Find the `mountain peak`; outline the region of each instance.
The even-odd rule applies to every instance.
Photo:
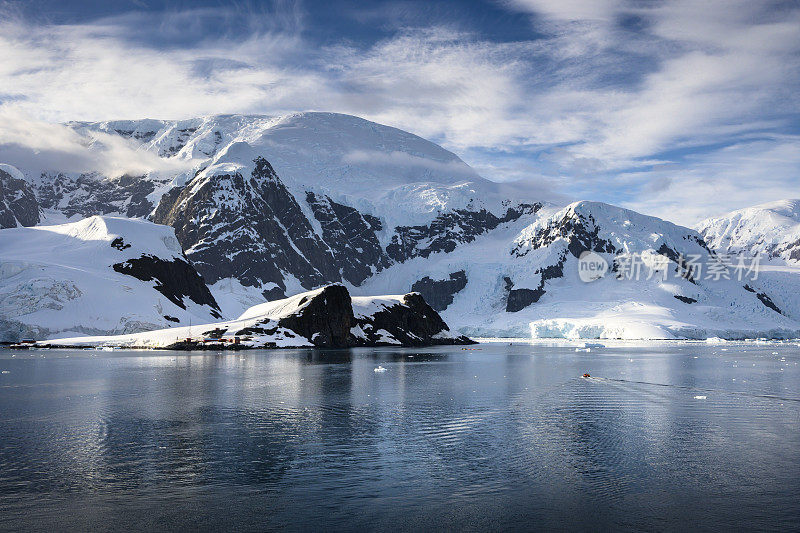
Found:
[[[771,259],[778,258],[791,262],[800,261],[800,199],[785,199],[762,204],[734,211],[724,215],[703,220],[695,227],[712,247],[731,253],[764,254]]]

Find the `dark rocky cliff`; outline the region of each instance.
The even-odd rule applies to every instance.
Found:
[[[257,158],[251,175],[247,178],[238,173],[230,175],[214,175],[197,184],[193,182],[179,190],[174,190],[163,197],[154,215],[154,222],[172,226],[187,256],[210,284],[224,278],[234,277],[247,286],[277,285],[277,290],[264,295],[270,299],[285,297],[285,278],[287,274],[293,275],[305,286],[309,288],[340,279],[331,250],[318,238],[301,208],[264,158]]]
[[[386,346],[390,345],[417,346],[447,344],[473,344],[471,340],[464,336],[450,335],[448,326],[417,292],[408,294],[395,305],[384,306],[370,315],[355,315],[351,295],[343,285],[333,284],[325,287],[317,293],[305,296],[299,301],[299,310],[275,321],[267,318],[262,322],[230,333],[238,335],[246,335],[263,333],[272,334],[279,328],[284,328],[311,342],[314,346],[322,348],[342,348],[364,346]]]
[[[350,329],[355,325],[351,298],[346,288],[340,285],[331,285],[326,287],[318,294],[309,298],[308,304],[297,313],[279,320],[277,325],[287,328],[308,339],[316,346],[332,348],[355,346],[357,342]]]
[[[130,259],[122,263],[113,264],[113,269],[117,272],[128,275],[143,281],[156,281],[155,288],[171,301],[181,308],[186,310],[186,298],[199,305],[207,305],[212,308],[211,313],[215,318],[221,318],[220,310],[218,305],[203,279],[189,263],[180,259],[168,261],[158,257],[148,255],[144,255],[139,258]],[[120,248],[125,245],[121,242],[113,246]]]
[[[404,346],[416,346],[450,344],[471,344],[475,342],[464,336],[447,336],[450,332],[449,327],[419,293],[409,293],[404,296],[402,302],[379,311],[371,316],[357,319],[357,324],[361,330],[367,333],[367,338],[358,345],[379,345],[384,344],[376,333],[381,330],[387,332]]]
[[[15,178],[7,172],[0,168],[0,229],[22,226],[34,226],[40,222],[40,207],[32,190],[27,181]]]

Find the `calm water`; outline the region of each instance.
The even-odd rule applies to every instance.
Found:
[[[662,530],[800,529],[800,350],[799,346],[729,345],[724,347],[686,344],[611,348],[581,354],[568,347],[486,344],[473,351],[445,347],[419,350],[277,351],[190,355],[170,352],[0,351],[0,406],[0,529],[147,530],[185,529],[268,530],[356,530],[617,529]],[[584,371],[599,378],[582,379]]]

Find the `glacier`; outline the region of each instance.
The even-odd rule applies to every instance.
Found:
[[[142,220],[95,216],[75,222],[58,225],[13,228],[0,231],[0,336],[5,340],[18,340],[22,338],[46,338],[67,333],[99,334],[104,333],[122,333],[152,329],[183,323],[209,321],[220,317],[219,308],[201,277],[187,261],[171,228]]]
[[[580,201],[566,205],[541,198],[520,184],[498,184],[485,179],[453,153],[411,133],[351,116],[317,111],[279,116],[218,115],[178,121],[144,120],[69,123],[69,127],[87,139],[87,150],[103,150],[102,136],[116,136],[135,149],[171,163],[140,175],[67,172],[0,166],[7,177],[8,198],[33,198],[40,228],[57,222],[84,225],[99,214],[106,224],[124,220],[168,230],[179,246],[173,251],[158,247],[159,231],[128,229],[142,248],[135,256],[76,262],[69,271],[48,263],[46,277],[14,274],[28,256],[45,265],[42,253],[19,253],[21,227],[0,231],[4,251],[3,316],[8,331],[43,338],[73,328],[79,333],[132,332],[207,319],[214,313],[231,320],[259,302],[279,300],[333,283],[343,284],[355,298],[418,291],[457,333],[474,336],[545,338],[797,338],[800,327],[797,254],[800,232],[799,201],[785,200],[716,217],[690,228],[600,202]],[[183,309],[156,289],[157,283],[136,279],[131,264],[126,273],[113,270],[114,261],[138,259],[152,245],[152,255],[186,262],[203,278],[211,296],[201,304],[182,298]],[[693,254],[707,264],[724,254],[763,253],[768,257],[757,279],[707,280],[690,272],[680,258]],[[122,298],[136,292],[128,311],[101,318],[73,302],[92,301],[90,277],[122,276],[109,292]],[[583,252],[597,253],[611,268],[602,279],[587,284],[578,277],[578,262]],[[644,279],[619,279],[618,266],[630,256],[641,257]],[[68,308],[82,318],[71,326],[55,316]],[[81,272],[84,280],[77,284],[66,272]],[[14,226],[22,225],[10,207]]]

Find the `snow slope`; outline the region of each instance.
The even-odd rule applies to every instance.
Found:
[[[115,144],[126,143],[146,160],[162,160],[163,166],[143,175],[104,176],[98,172],[77,175],[57,171],[28,175],[47,220],[60,220],[97,214],[141,217],[172,226],[188,258],[210,283],[226,309],[234,311],[258,298],[276,299],[328,283],[345,281],[356,285],[390,264],[458,245],[495,228],[499,223],[537,209],[541,204],[518,187],[493,183],[483,178],[451,152],[413,134],[348,115],[312,112],[275,117],[255,115],[219,115],[179,121],[143,120],[69,124],[77,132],[86,137],[87,150],[100,150],[113,136]]]
[[[452,302],[440,314],[457,331],[472,336],[603,338],[704,338],[714,336],[729,338],[769,336],[790,337],[800,336],[800,306],[796,297],[783,297],[782,291],[768,280],[706,280],[703,271],[689,280],[686,271],[675,262],[681,256],[699,255],[703,264],[713,260],[713,254],[695,231],[615,206],[594,202],[578,202],[561,209],[549,208],[507,224],[450,253],[418,258],[386,269],[355,290],[366,292],[408,290],[422,277],[451,284],[452,275],[463,271],[467,283],[452,296]],[[632,254],[642,258],[640,279],[619,279],[610,270],[604,278],[587,284],[578,279],[578,258],[584,251],[594,251],[611,265]],[[762,294],[781,309],[782,314],[765,305],[757,294]]]
[[[454,154],[435,144],[410,133],[349,115],[319,112],[306,112],[280,116],[246,115],[218,115],[180,121],[117,121],[69,124],[77,131],[87,134],[95,131],[120,134],[143,149],[165,158],[192,162],[191,169],[175,177],[173,183],[178,185],[220,174],[239,173],[246,176],[252,172],[254,159],[259,156],[266,158],[292,193],[301,198],[310,190],[343,202],[362,211],[385,217],[388,226],[428,222],[441,210],[481,206],[497,209],[503,199],[502,187],[483,178]]]
[[[710,218],[699,223],[696,227],[710,246],[725,253],[754,255],[763,254],[768,260],[779,259],[791,264],[800,265],[800,200],[781,200],[734,211],[723,216]]]
[[[60,225],[0,230],[0,334],[5,341],[23,337],[47,338],[67,332],[94,333],[118,333],[148,330],[176,323],[207,321],[219,316],[216,305],[196,272],[186,261],[171,228],[139,220],[95,216],[77,222]],[[152,274],[154,278],[145,281],[135,276],[145,278]]]

